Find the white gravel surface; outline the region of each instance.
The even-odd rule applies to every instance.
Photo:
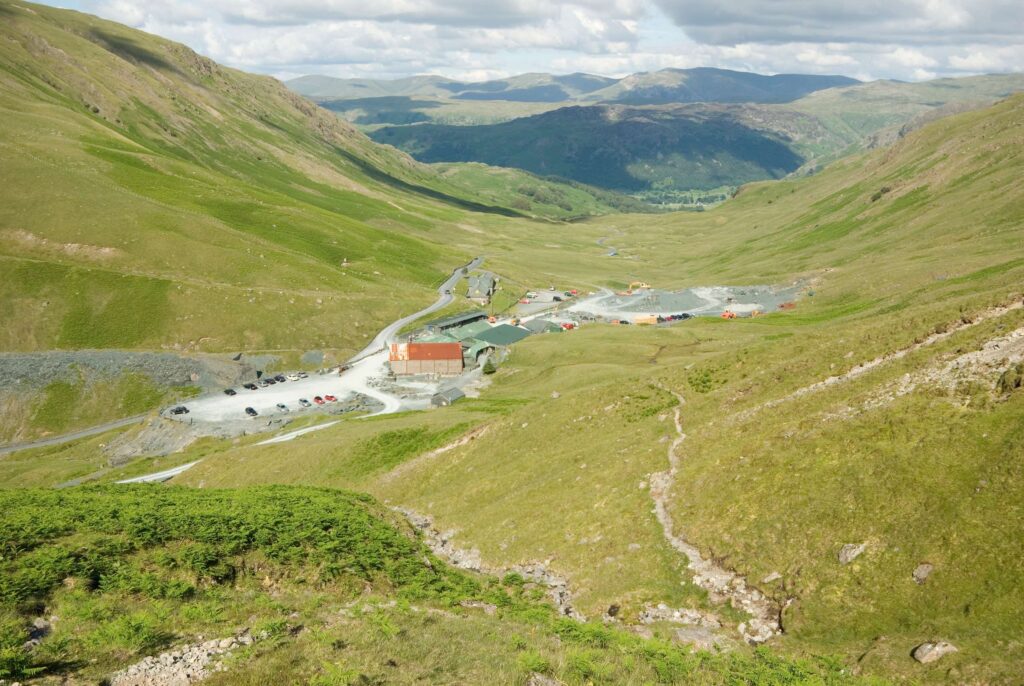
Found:
[[[159,483],[170,479],[198,464],[199,460],[190,463],[159,472],[133,478],[118,481],[119,484],[142,483]]]
[[[257,446],[267,445],[286,442],[293,440],[303,435],[331,427],[339,423],[338,421],[333,421],[293,431],[256,443]]]
[[[215,422],[246,418],[245,407],[251,407],[259,413],[258,418],[285,414],[275,406],[283,402],[292,413],[302,410],[298,400],[304,398],[312,402],[315,396],[335,395],[340,402],[358,392],[382,402],[385,407],[378,414],[385,414],[402,410],[401,400],[367,383],[371,378],[384,376],[387,352],[381,351],[360,360],[342,374],[311,374],[308,378],[280,383],[253,391],[237,387],[235,397],[221,393],[198,398],[186,404],[190,414],[176,417],[183,421],[193,420]]]

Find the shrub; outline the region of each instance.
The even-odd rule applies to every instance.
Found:
[[[524,671],[529,672],[534,672],[543,674],[549,672],[551,667],[549,661],[535,651],[527,651],[520,654],[517,659],[519,667]]]

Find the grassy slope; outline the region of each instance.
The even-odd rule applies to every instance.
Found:
[[[104,347],[234,349],[356,348],[382,324],[430,299],[432,287],[464,256],[452,227],[480,211],[516,216],[517,210],[473,201],[487,171],[481,170],[463,187],[402,155],[380,147],[271,80],[223,68],[177,44],[72,12],[2,3],[4,41],[0,47],[3,114],[0,228],[4,276],[0,298],[13,311],[0,342],[4,349]],[[563,215],[607,211],[610,207],[581,190],[569,189],[565,206],[535,205],[530,211]],[[511,202],[517,195],[491,193],[497,201]]]
[[[602,192],[483,167],[430,169],[397,152],[380,147],[270,79],[225,69],[178,44],[72,12],[0,1],[0,107],[5,122],[0,139],[0,304],[6,316],[0,346],[4,350],[116,348],[217,352],[255,349],[294,359],[308,349],[330,349],[341,360],[357,350],[387,322],[429,303],[446,272],[479,250],[478,218],[513,216],[570,217],[613,211],[620,200]],[[142,403],[131,379],[83,380],[74,389],[3,394],[3,435],[13,439],[72,429],[151,408],[169,397],[168,389],[153,389]],[[55,407],[64,422],[49,421],[47,405],[52,395],[76,402],[76,416]],[[547,232],[549,223],[519,221],[517,232]]]
[[[778,599],[797,598],[785,615],[785,650],[838,653],[860,670],[941,681],[949,677],[1007,683],[1022,658],[1019,645],[1007,640],[1022,613],[1018,598],[1024,574],[1012,550],[1024,524],[1010,504],[1020,499],[1020,397],[992,401],[984,387],[967,392],[968,404],[923,389],[882,409],[844,419],[829,418],[838,408],[856,404],[901,375],[1022,325],[1020,314],[1009,314],[862,377],[744,420],[738,413],[923,338],[991,305],[1019,297],[1024,265],[1017,256],[1022,97],[988,110],[937,122],[888,150],[849,160],[812,179],[755,186],[715,212],[618,221],[621,260],[592,261],[583,247],[572,271],[622,265],[622,280],[634,275],[659,285],[778,283],[800,276],[815,278],[814,293],[793,313],[737,322],[697,321],[667,329],[589,327],[575,333],[540,337],[521,343],[484,398],[445,412],[377,419],[378,428],[337,428],[269,449],[229,448],[184,476],[185,483],[224,485],[282,481],[353,486],[433,514],[461,545],[477,547],[496,564],[543,559],[571,579],[582,610],[595,614],[617,602],[628,619],[647,602],[706,604],[663,543],[642,484],[652,471],[664,469],[671,402],[650,385],[661,382],[686,395],[684,462],[672,505],[679,527],[695,542],[756,581],[774,570],[783,574],[784,583],[763,588]],[[465,447],[386,476],[351,469],[373,434],[439,425],[491,426],[489,431]],[[941,637],[962,646],[961,654],[924,669],[907,657],[914,644]],[[834,561],[839,545],[864,540],[872,545],[863,559],[845,569]],[[924,560],[941,570],[923,587],[910,582],[910,572]],[[604,222],[591,222],[575,240],[613,233]],[[669,239],[688,249],[668,253]]]
[[[648,382],[660,381],[687,395],[684,467],[673,505],[680,529],[755,581],[769,570],[783,572],[786,588],[764,590],[798,598],[785,616],[788,634],[779,645],[796,653],[837,652],[858,669],[926,679],[1011,682],[1023,656],[1009,637],[1019,624],[1022,571],[1010,547],[1022,534],[1019,503],[1020,398],[995,402],[977,388],[964,406],[930,392],[917,392],[882,411],[830,420],[829,411],[859,401],[906,371],[929,365],[937,355],[976,348],[985,336],[1020,325],[1018,314],[991,322],[859,379],[746,420],[731,415],[900,347],[1019,292],[1024,266],[1019,258],[1023,100],[1018,97],[989,110],[937,122],[886,150],[839,163],[815,179],[753,186],[717,212],[586,221],[539,242],[536,225],[487,215],[469,218],[482,234],[452,226],[450,235],[463,247],[489,246],[494,268],[520,281],[612,285],[638,277],[662,286],[785,281],[800,276],[817,277],[816,295],[791,314],[739,322],[701,321],[670,329],[590,329],[523,342],[484,399],[441,412],[350,422],[281,446],[202,445],[209,457],[184,481],[220,485],[282,481],[355,485],[434,514],[441,526],[458,528],[457,543],[478,546],[494,562],[552,558],[552,568],[570,577],[584,610],[595,613],[620,600],[628,619],[648,600],[704,604],[662,541],[640,482],[664,466],[667,401]],[[459,450],[385,478],[386,463],[412,459],[408,446],[459,426],[493,425],[488,434]],[[962,652],[924,669],[909,661],[908,650],[926,638],[946,638],[961,646]],[[67,162],[68,174],[92,155],[48,140],[29,152]],[[873,545],[854,566],[840,569],[834,561],[837,546],[862,539]],[[937,564],[934,580],[919,588],[906,577],[923,557]],[[54,473],[34,464],[23,476],[50,485]],[[935,427],[972,437],[952,450]],[[607,259],[595,239],[608,235],[622,257]],[[45,453],[89,459],[80,445]],[[38,105],[40,117],[66,111],[64,106]],[[419,212],[436,218],[442,209],[425,201]],[[211,182],[223,183],[227,175],[204,170]],[[411,431],[380,443],[380,432]],[[90,197],[67,184],[78,205]],[[154,163],[184,164],[169,156]]]
[[[0,582],[0,678],[35,677],[35,683],[96,682],[142,657],[202,636],[231,637],[247,626],[258,642],[226,660],[234,668],[211,678],[213,684],[299,683],[330,684],[393,683],[522,683],[533,672],[549,673],[571,683],[673,683],[684,677],[691,683],[716,684],[742,679],[749,683],[857,683],[829,664],[780,660],[769,655],[696,655],[662,640],[643,640],[623,631],[561,619],[539,601],[542,592],[512,575],[501,580],[457,572],[433,557],[402,521],[367,496],[323,489],[281,487],[227,491],[204,491],[145,487],[9,492],[0,493],[0,527],[5,545]],[[20,647],[29,637],[28,620],[40,613],[53,618],[51,629],[30,655]],[[490,613],[461,607],[468,602],[491,604]]]
[[[791,104],[792,109],[818,117],[833,134],[846,141],[848,145],[862,145],[866,138],[881,130],[899,127],[934,108],[950,104],[971,104],[977,107],[985,106],[1021,90],[1024,82],[1019,74],[1006,74],[944,79],[915,83],[878,81],[841,89],[830,89],[811,94]]]

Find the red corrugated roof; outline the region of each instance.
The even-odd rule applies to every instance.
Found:
[[[462,348],[459,343],[408,343],[408,360],[461,360],[463,356]]]

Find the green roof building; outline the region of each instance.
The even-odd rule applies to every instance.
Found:
[[[513,344],[522,340],[530,335],[530,331],[519,327],[506,324],[502,324],[497,326],[492,327],[487,331],[481,333],[475,337],[478,340],[496,346],[507,346]]]

